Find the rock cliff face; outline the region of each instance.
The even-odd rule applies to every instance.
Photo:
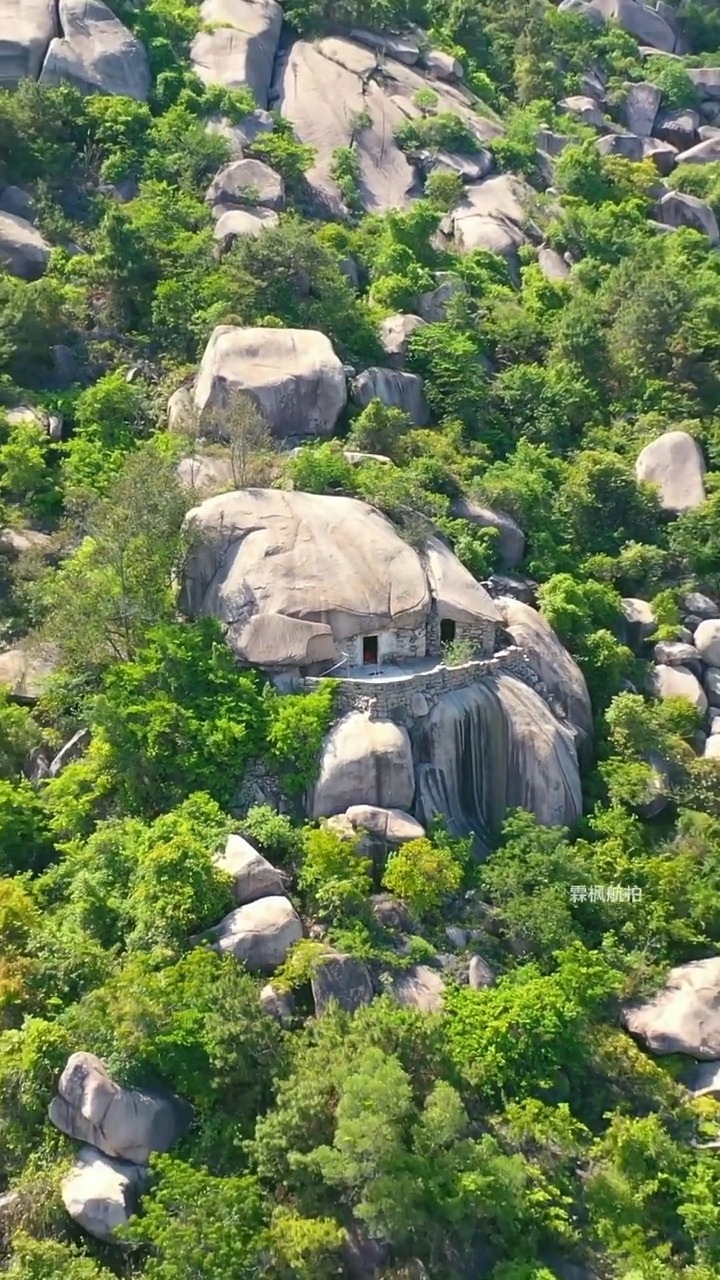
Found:
[[[535,814],[545,825],[564,825],[576,822],[582,813],[582,797],[574,735],[554,718],[549,708],[533,689],[511,676],[502,675],[443,696],[427,717],[418,721],[412,737],[416,774],[415,815],[426,825],[439,813],[446,815],[451,830],[459,835],[474,832],[482,844],[498,831],[507,809],[520,806]]]

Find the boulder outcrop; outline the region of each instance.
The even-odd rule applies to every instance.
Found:
[[[705,465],[701,449],[692,436],[682,431],[671,431],[665,433],[644,448],[636,460],[636,476],[639,481],[658,486],[660,502],[664,510],[676,513],[699,506],[705,499]]]
[[[413,333],[419,328],[424,326],[426,322],[419,316],[408,314],[398,314],[385,318],[380,325],[380,341],[393,367],[403,366],[407,355],[408,342]]]
[[[701,622],[694,635],[694,645],[704,662],[710,667],[720,667],[720,619],[706,619]]]
[[[223,412],[238,394],[248,394],[257,403],[274,435],[281,438],[293,435],[330,435],[346,402],[347,392],[343,367],[326,335],[316,331],[267,328],[245,328],[222,325],[213,331],[203,355],[194,392],[194,404],[198,414],[215,415],[221,423]]]
[[[35,650],[19,644],[17,647],[0,653],[0,684],[9,686],[11,698],[22,703],[32,703],[37,701],[45,691],[49,680],[57,668],[57,654],[51,651]]]
[[[523,531],[513,518],[506,513],[483,506],[470,499],[462,497],[452,500],[451,511],[453,516],[467,520],[478,527],[495,529],[497,533],[497,545],[500,564],[505,569],[515,568],[523,560],[525,548],[525,537]]]
[[[191,616],[214,615],[226,624],[228,640],[240,657],[261,666],[309,665],[357,634],[419,628],[425,623],[432,605],[428,581],[418,553],[400,538],[389,520],[367,504],[354,499],[276,490],[243,490],[210,498],[187,516],[202,538],[188,558],[180,605]],[[305,642],[306,652],[292,660],[300,643]],[[286,622],[287,632],[277,625]]]
[[[58,1083],[58,1090],[49,1107],[49,1117],[56,1127],[69,1136],[94,1147],[108,1156],[137,1164],[147,1164],[152,1152],[165,1152],[180,1138],[190,1122],[191,1114],[189,1106],[176,1098],[120,1086],[111,1077],[100,1059],[89,1053],[79,1051],[69,1058]]]
[[[29,221],[14,214],[0,211],[0,266],[14,276],[27,280],[35,280],[43,275],[48,265],[51,249],[41,234]]]
[[[357,804],[349,807],[344,815],[355,830],[364,831],[388,848],[397,847],[405,843],[424,837],[426,833],[421,824],[409,814],[399,809],[390,809],[364,804]]]
[[[322,754],[319,775],[311,796],[309,808],[312,819],[342,813],[359,802],[380,808],[410,810],[413,804],[415,785],[412,749],[409,734],[405,728],[387,720],[374,720],[360,712],[351,712],[335,724],[326,738]]]
[[[59,0],[59,19],[62,36],[52,39],[40,75],[40,83],[47,85],[57,85],[67,81],[86,92],[100,92],[145,101],[149,95],[151,83],[147,54],[143,45],[101,0]]]
[[[426,827],[438,813],[446,815],[449,829],[458,834],[474,833],[480,845],[487,847],[499,830],[508,808],[521,807],[535,814],[544,825],[572,825],[582,814],[582,796],[574,732],[560,724],[543,700],[531,687],[514,677],[504,674],[441,696],[429,714],[417,722],[413,737],[417,790],[414,812]]]
[[[0,0],[0,88],[14,88],[22,80],[28,78],[37,79],[49,44],[57,32],[57,0],[7,0]]]
[[[256,900],[239,907],[228,915],[210,932],[214,949],[223,954],[229,954],[252,971],[271,971],[283,963],[292,946],[301,940],[303,933],[302,924],[291,902],[285,896],[273,895]]]
[[[337,953],[329,953],[318,960],[311,982],[311,986],[316,1014],[320,1016],[325,1013],[333,1002],[346,1012],[353,1013],[361,1007],[370,1003],[374,995],[373,986],[367,966],[361,961],[348,955]]]
[[[650,677],[650,686],[653,693],[663,700],[675,697],[682,697],[688,700],[699,712],[704,713],[707,709],[708,703],[706,695],[696,675],[691,671],[683,667],[668,666],[663,664],[655,667]]]
[[[715,130],[712,136],[703,138],[700,142],[677,155],[676,161],[678,165],[717,163],[720,159],[720,131]]]
[[[678,966],[670,970],[665,985],[650,999],[630,1004],[624,1008],[622,1016],[625,1027],[654,1053],[661,1055],[680,1053],[702,1060],[720,1060],[720,957],[713,957]]]
[[[676,45],[676,33],[665,18],[649,5],[633,0],[561,0],[560,9],[576,11],[591,19],[616,22],[624,31],[633,36],[641,43],[663,52],[673,53]]]
[[[246,237],[257,237],[268,227],[277,226],[279,222],[278,215],[270,209],[251,206],[243,209],[229,209],[221,213],[216,222],[213,233],[214,238],[219,244],[222,252],[227,252],[237,240]]]
[[[284,880],[278,870],[242,837],[232,833],[228,838],[223,851],[217,854],[214,860],[219,869],[232,877],[232,884],[233,895],[238,905],[243,905],[268,896],[283,895],[285,891]]]
[[[389,980],[389,992],[401,1005],[415,1008],[426,1013],[441,1013],[445,986],[441,973],[425,965],[417,965],[409,969],[396,972]]]
[[[660,221],[675,228],[682,227],[689,227],[708,236],[712,245],[720,245],[720,233],[717,220],[711,207],[707,202],[681,192],[671,191],[662,197],[658,205],[658,216]]]
[[[579,667],[561,643],[553,630],[537,610],[511,597],[501,597],[496,602],[505,627],[517,645],[525,651],[534,670],[555,698],[570,722],[590,738],[593,732],[593,712],[586,681]]]
[[[467,188],[463,201],[446,216],[441,225],[441,233],[446,239],[451,240],[462,253],[480,248],[498,253],[515,261],[518,248],[527,242],[527,237],[522,227],[535,194],[526,182],[510,173],[488,178],[478,185]]]
[[[624,86],[625,94],[625,100],[623,106],[623,115],[624,121],[631,133],[644,137],[648,137],[652,134],[655,121],[662,99],[662,91],[654,84],[647,82],[629,83]]]
[[[298,39],[279,60],[272,93],[282,114],[290,121],[299,140],[315,148],[315,162],[305,176],[318,201],[335,215],[346,212],[333,172],[335,151],[352,143],[358,160],[358,201],[367,212],[381,212],[406,206],[421,192],[416,172],[395,138],[398,129],[418,112],[412,98],[429,84],[427,75],[392,56],[383,57],[382,75],[378,75],[377,51],[356,40],[329,36],[314,43]],[[503,133],[501,125],[472,111],[473,97],[461,88],[434,78],[431,85],[438,96],[438,111],[459,114],[478,143]]]
[[[117,1229],[125,1226],[136,1209],[139,1195],[149,1181],[147,1169],[136,1164],[111,1158],[91,1146],[80,1147],[75,1163],[61,1183],[61,1197],[69,1216],[82,1228],[97,1239],[108,1242],[116,1240],[115,1233]]]
[[[191,63],[196,75],[207,85],[219,85],[229,89],[249,87],[261,108],[267,108],[274,63],[282,28],[282,8],[275,0],[203,0],[200,9],[202,28],[194,38],[190,53]]]
[[[365,408],[376,398],[389,407],[398,409],[408,414],[416,426],[422,427],[428,424],[429,412],[424,396],[422,379],[417,375],[397,370],[372,367],[362,372],[354,381],[351,392],[353,401],[361,408]]]
[[[614,133],[598,139],[596,146],[603,156],[613,155],[637,163],[646,160],[652,160],[661,175],[665,176],[672,172],[678,159],[677,152],[671,144],[654,137],[640,137],[631,133]]]
[[[244,206],[258,206],[277,211],[283,208],[285,201],[285,188],[283,178],[266,164],[256,159],[249,158],[234,161],[216,174],[206,192],[205,199],[213,208],[216,217],[229,210]]]

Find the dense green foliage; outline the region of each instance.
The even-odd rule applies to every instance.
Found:
[[[189,46],[203,24],[196,0],[110,0],[148,49],[153,85],[148,104],[27,83],[0,94],[0,182],[27,190],[54,251],[45,277],[26,283],[0,270],[0,525],[18,536],[0,540],[0,641],[50,652],[58,670],[32,710],[0,690],[0,1195],[0,1272],[11,1280],[569,1280],[715,1280],[720,1272],[720,1177],[715,1150],[720,1104],[682,1088],[683,1063],[648,1057],[618,1025],[620,1001],[653,990],[670,966],[720,951],[720,780],[717,762],[697,754],[698,715],[686,700],[646,697],[649,649],[630,646],[622,597],[652,600],[660,639],[677,639],[684,592],[720,593],[720,256],[696,230],[656,233],[656,168],[599,155],[592,131],[557,108],[592,67],[606,78],[608,111],[620,126],[626,82],[652,80],[669,111],[699,104],[689,68],[720,61],[720,18],[715,0],[671,0],[691,55],[642,58],[632,37],[541,0],[281,0],[288,24],[307,37],[351,26],[398,32],[420,23],[430,43],[459,59],[479,117],[505,125],[487,145],[495,170],[522,175],[536,191],[518,264],[481,249],[460,256],[437,233],[464,190],[458,174],[434,170],[409,209],[364,214],[358,152],[369,117],[361,109],[331,165],[349,217],[318,221],[305,176],[316,158],[280,116],[246,150],[283,175],[289,204],[277,224],[219,253],[205,188],[231,152],[209,119],[239,122],[255,107],[249,91],[206,88],[189,69]],[[418,312],[441,272],[452,293],[445,315],[413,331],[406,366],[424,379],[429,426],[377,401],[343,415],[336,436],[283,456],[261,430],[210,451],[245,482],[356,496],[380,508],[414,547],[439,530],[477,580],[500,567],[499,534],[458,514],[460,499],[508,512],[526,536],[520,572],[537,583],[536,603],[586,675],[596,721],[595,749],[585,744],[582,820],[571,830],[542,828],[530,813],[510,812],[486,860],[440,825],[386,855],[364,832],[302,818],[335,704],[333,679],[308,694],[280,695],[259,671],[239,666],[217,621],[182,617],[177,588],[194,535],[184,518],[197,499],[180,481],[177,460],[198,448],[198,422],[165,431],[166,397],[188,379],[217,323],[321,329],[343,360],[359,368],[386,363],[378,323],[395,312]],[[193,1125],[169,1154],[155,1158],[141,1209],[115,1243],[98,1244],[63,1213],[59,1183],[77,1149],[47,1121],[47,1106],[69,1052],[95,1052],[121,1084],[173,1090],[193,1106]],[[294,1001],[282,1023],[262,1012],[259,977],[200,942],[236,903],[216,856],[230,831],[242,835],[286,876],[307,933],[271,978],[276,993]],[[633,468],[639,449],[667,429],[688,430],[707,458],[707,501],[671,520]],[[396,137],[410,161],[441,149],[478,159],[482,137],[426,87]],[[312,986],[328,946],[366,963],[378,996],[351,1016],[335,1006],[312,1018]],[[444,1010],[427,1014],[393,999],[394,984],[418,964],[444,970]],[[684,165],[666,182],[720,210],[720,164]],[[567,279],[547,279],[536,259],[540,239],[574,264]],[[539,128],[570,136],[549,177],[536,147]],[[90,742],[54,777],[47,763],[80,726]],[[487,960],[498,980],[478,990],[464,982],[471,952]],[[44,429],[46,415],[63,417],[61,440]],[[16,405],[34,405],[38,417],[5,414]]]

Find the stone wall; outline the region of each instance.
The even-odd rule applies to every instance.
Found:
[[[558,718],[563,718],[545,685],[536,674],[523,650],[514,646],[497,652],[491,657],[472,660],[456,667],[449,667],[442,663],[430,670],[404,674],[394,679],[340,679],[336,693],[335,710],[337,719],[353,711],[362,711],[377,719],[387,719],[408,726],[416,719],[428,714],[443,694],[469,687],[486,678],[503,673],[514,676],[530,686],[545,700]],[[306,676],[293,683],[296,690],[310,692],[318,688],[319,678]]]

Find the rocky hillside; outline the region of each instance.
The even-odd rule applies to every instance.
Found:
[[[711,0],[0,0],[0,1275],[32,1280],[717,1280],[720,1252],[720,10]]]

